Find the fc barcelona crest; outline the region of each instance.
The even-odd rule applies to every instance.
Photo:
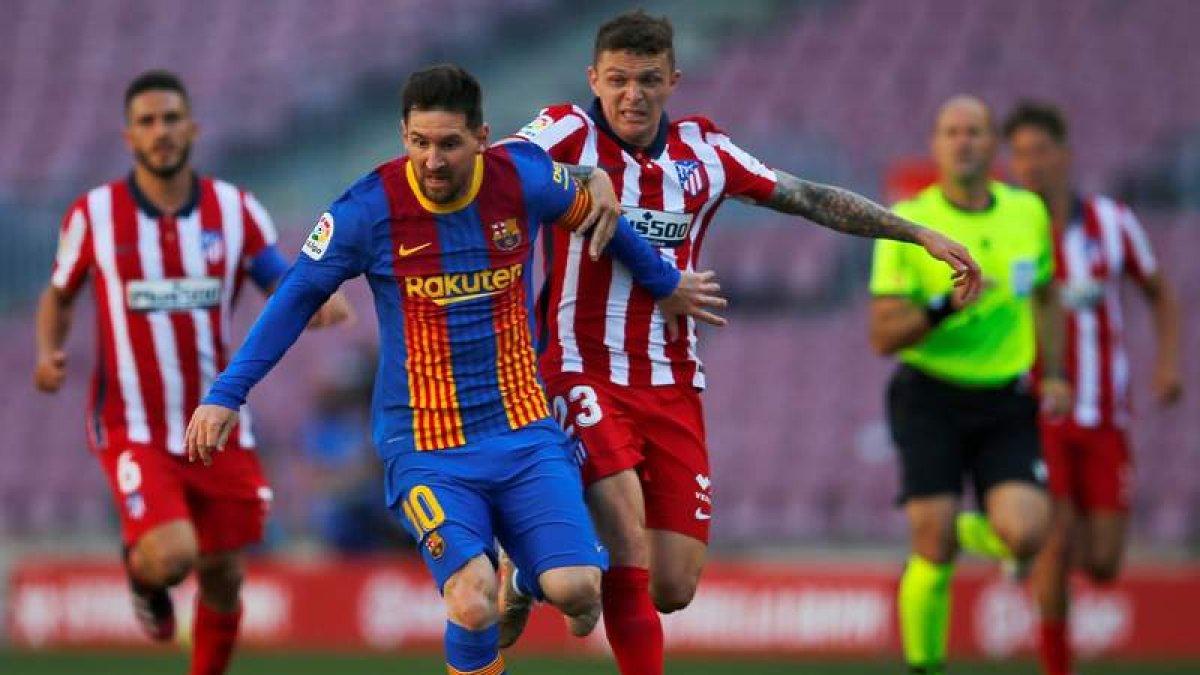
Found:
[[[445,542],[443,538],[438,532],[435,531],[428,534],[425,541],[425,545],[432,558],[436,560],[440,560],[444,554],[445,550]]]
[[[491,224],[492,240],[497,248],[503,251],[511,251],[515,249],[520,245],[522,237],[520,227],[516,218],[511,218]]]

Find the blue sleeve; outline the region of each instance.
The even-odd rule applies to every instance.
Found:
[[[255,284],[264,292],[270,292],[288,270],[288,263],[282,254],[275,245],[268,245],[251,260],[248,272]]]
[[[363,272],[369,261],[369,234],[372,224],[364,209],[348,195],[340,199],[319,220],[311,234],[306,238],[297,261],[286,274],[230,363],[218,377],[203,400],[204,404],[213,404],[236,410],[244,404],[249,392],[274,366],[296,340],[314,314],[342,282]]]
[[[617,229],[613,238],[605,249],[605,254],[611,256],[627,268],[635,282],[647,290],[655,300],[660,300],[670,295],[679,284],[681,273],[672,265],[660,256],[657,251],[646,242],[623,215],[619,218]]]
[[[506,144],[518,165],[526,169],[523,173],[531,203],[543,223],[556,223],[572,230],[579,226],[590,209],[590,198],[586,192],[579,190],[576,182],[562,166],[552,161],[549,156],[540,146],[525,141]],[[604,251],[627,268],[635,282],[647,290],[657,300],[670,295],[679,283],[680,272],[643,239],[622,215],[613,239]]]

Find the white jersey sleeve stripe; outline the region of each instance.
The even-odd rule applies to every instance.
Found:
[[[1125,238],[1129,243],[1129,249],[1134,263],[1142,275],[1147,276],[1153,275],[1157,270],[1157,263],[1149,239],[1135,214],[1126,207],[1121,207],[1119,217],[1120,229]]]
[[[80,263],[86,232],[86,218],[82,210],[78,208],[72,212],[66,229],[61,236],[60,243],[56,256],[55,269],[52,276],[52,284],[57,288],[66,288],[71,278],[76,272],[76,266]]]
[[[556,121],[539,133],[529,136],[518,135],[531,141],[549,151],[575,133],[584,126],[583,120],[574,115],[568,115]]]
[[[724,134],[710,133],[705,136],[708,143],[724,152],[745,169],[751,173],[773,181],[777,180],[776,173],[757,159],[744,151],[736,145]]]
[[[256,227],[266,245],[272,245],[276,243],[278,238],[277,232],[272,219],[268,212],[256,198],[251,194],[245,192],[244,196],[246,209],[250,216],[252,225]]]

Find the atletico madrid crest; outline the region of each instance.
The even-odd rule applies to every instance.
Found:
[[[700,170],[700,162],[696,160],[680,160],[675,162],[675,166],[680,185],[686,195],[694,197],[700,194],[703,189],[702,173]]]
[[[511,251],[517,248],[521,241],[521,233],[517,218],[510,218],[503,221],[496,222],[491,225],[493,243],[502,251]]]

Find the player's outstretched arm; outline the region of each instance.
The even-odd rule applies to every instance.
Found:
[[[1138,279],[1138,285],[1151,310],[1156,344],[1156,363],[1153,376],[1153,387],[1154,395],[1160,405],[1169,405],[1174,403],[1181,397],[1183,388],[1179,362],[1180,311],[1175,291],[1160,270],[1151,275]]]
[[[298,264],[285,278],[273,294],[245,340],[227,367],[214,382],[190,421],[186,438],[189,460],[198,458],[209,465],[213,451],[221,450],[240,408],[245,402],[249,392],[282,357],[299,336],[321,305],[327,301],[333,290],[309,279]]]
[[[37,359],[34,377],[35,384],[39,390],[49,393],[55,393],[65,381],[67,360],[66,354],[62,349],[70,330],[75,294],[48,285],[40,297],[36,317]]]
[[[935,231],[907,220],[867,198],[845,189],[803,180],[785,172],[776,170],[777,183],[770,197],[763,205],[779,212],[801,216],[830,229],[852,235],[880,239],[891,239],[920,245],[933,257],[950,265],[956,286],[964,287],[966,301],[972,300],[981,288],[980,268],[964,246]]]

